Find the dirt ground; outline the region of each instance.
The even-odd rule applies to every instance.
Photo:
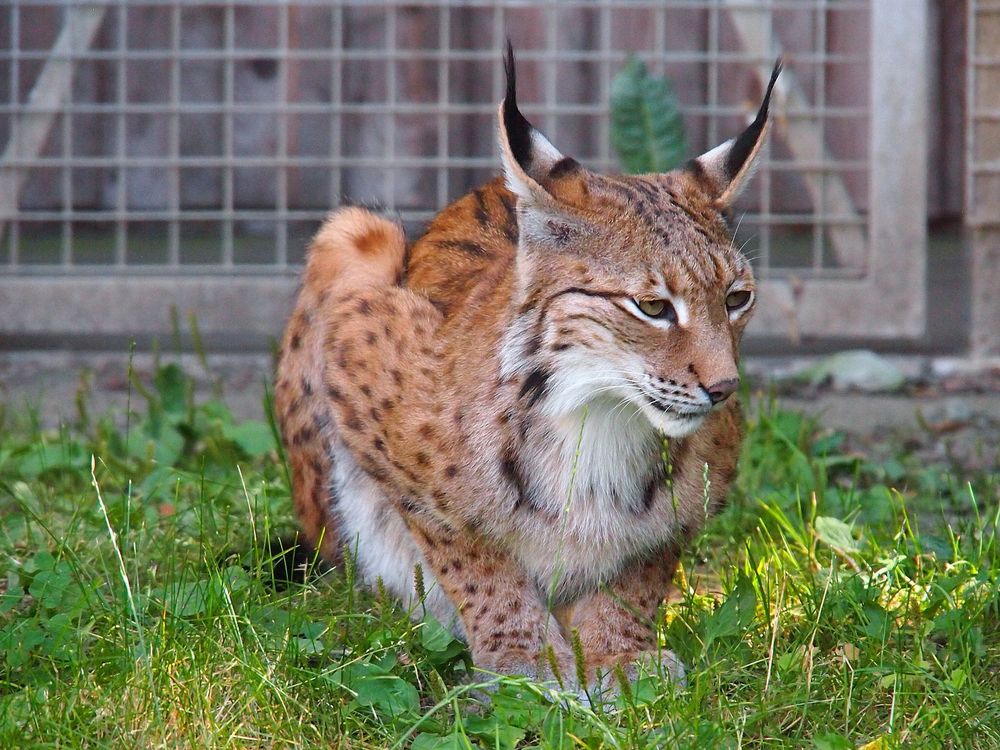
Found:
[[[782,406],[817,415],[824,427],[845,432],[854,448],[866,454],[902,449],[930,463],[948,462],[962,472],[1000,471],[1000,362],[973,363],[964,360],[917,357],[894,357],[891,363],[906,377],[903,385],[891,393],[871,393],[833,388],[829,383],[812,383],[801,375],[815,366],[816,359],[758,358],[745,362],[756,402],[772,392]],[[44,426],[51,427],[77,418],[77,394],[86,391],[89,412],[96,415],[111,409],[122,413],[131,402],[132,409],[143,410],[143,397],[128,384],[129,358],[123,354],[0,352],[0,406],[11,416],[33,411]],[[213,355],[203,364],[195,355],[164,356],[163,361],[179,361],[196,380],[198,398],[209,398],[220,392],[237,418],[263,418],[263,396],[271,381],[272,361],[267,354]],[[151,383],[155,360],[148,354],[135,354],[130,365],[141,382]]]
[[[877,460],[884,460],[903,452],[913,460],[926,464],[950,465],[959,476],[993,471],[1000,474],[1000,363],[975,364],[958,360],[925,360],[918,368],[911,367],[905,382],[898,390],[890,393],[864,393],[833,388],[829,383],[814,385],[791,379],[776,379],[758,371],[757,383],[767,383],[781,405],[816,415],[824,427],[843,432],[848,436],[847,448]]]

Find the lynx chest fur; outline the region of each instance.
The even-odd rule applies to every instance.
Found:
[[[735,393],[739,340],[754,305],[755,285],[749,264],[733,247],[722,215],[744,182],[765,135],[770,86],[756,120],[740,135],[672,173],[631,177],[598,176],[563,154],[530,125],[517,109],[513,63],[509,58],[507,94],[498,114],[504,175],[445,208],[408,252],[399,227],[364,210],[348,209],[333,213],[313,241],[298,302],[285,333],[275,399],[292,468],[294,500],[306,537],[332,559],[348,548],[365,582],[380,580],[408,606],[415,606],[414,567],[419,564],[428,583],[424,606],[466,639],[480,668],[543,676],[555,661],[565,675],[574,674],[568,631],[578,630],[592,679],[616,665],[658,664],[677,677],[683,670],[670,653],[655,650],[655,613],[668,588],[683,545],[721,504],[734,474],[741,436]],[[538,662],[549,647],[556,658]]]

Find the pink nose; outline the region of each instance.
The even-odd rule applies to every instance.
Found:
[[[720,381],[710,386],[706,390],[713,405],[724,401],[736,391],[739,385],[739,378],[732,378]]]

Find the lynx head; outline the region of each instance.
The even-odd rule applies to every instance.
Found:
[[[517,197],[518,234],[516,307],[503,350],[504,371],[527,374],[523,396],[553,414],[567,413],[595,399],[608,398],[631,404],[667,436],[682,437],[698,428],[714,406],[726,400],[738,388],[738,344],[755,305],[755,282],[749,262],[735,249],[723,215],[747,181],[766,134],[770,95],[781,66],[776,64],[756,119],[739,135],[669,173],[610,177],[589,172],[573,159],[560,153],[518,110],[512,50],[507,46],[507,92],[499,110],[500,141],[506,184]]]

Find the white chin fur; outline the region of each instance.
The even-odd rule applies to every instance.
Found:
[[[640,404],[640,410],[653,426],[668,437],[677,438],[687,437],[701,427],[707,414],[688,418],[674,415],[657,409],[647,403]]]

